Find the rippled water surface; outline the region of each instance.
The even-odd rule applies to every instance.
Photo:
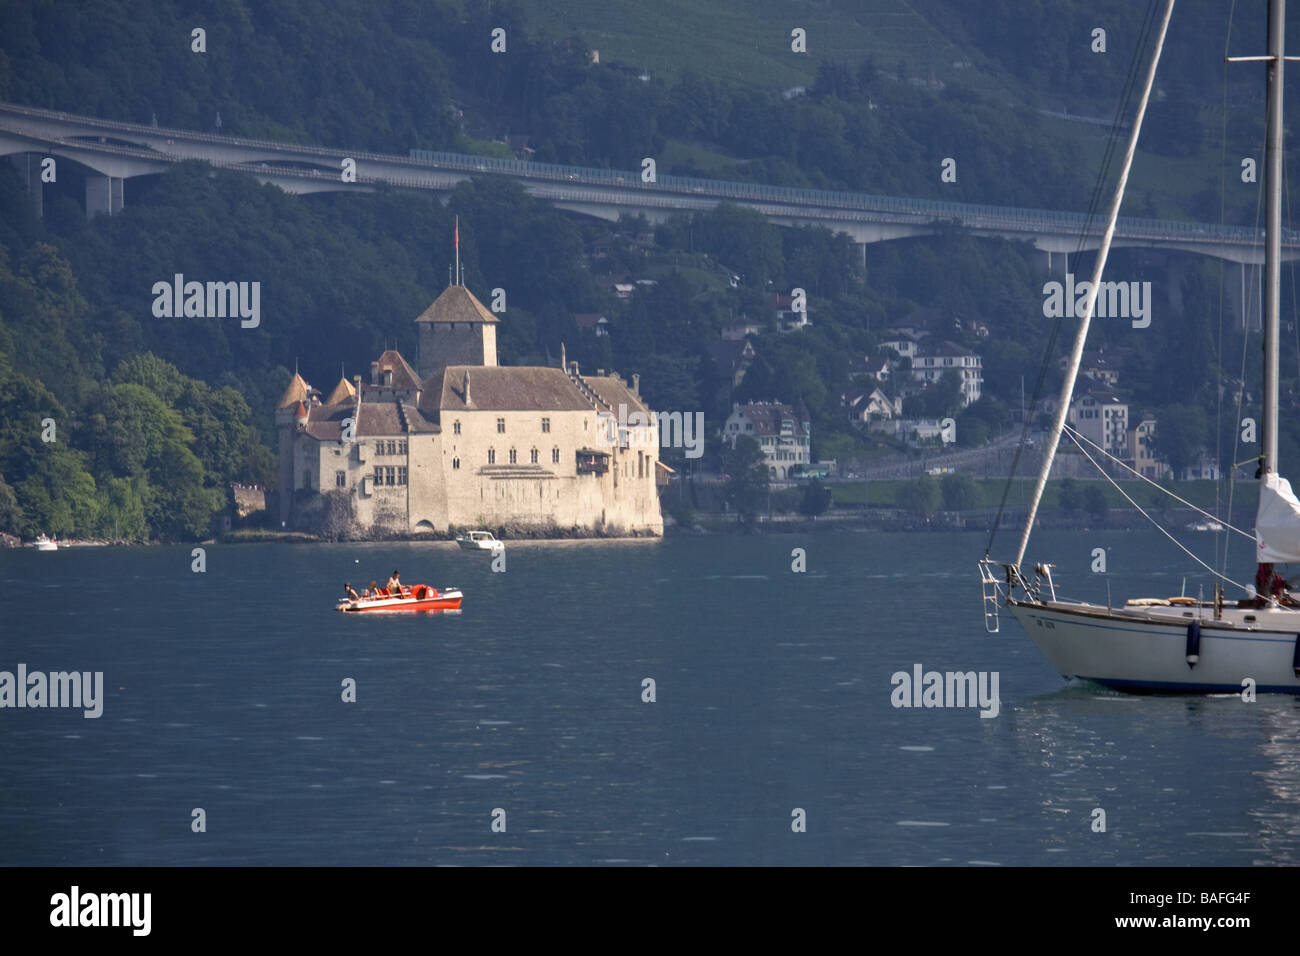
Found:
[[[1230,865],[1300,863],[1300,702],[1288,697],[1140,697],[1062,682],[1008,615],[998,635],[984,632],[976,562],[985,544],[978,534],[846,534],[672,538],[663,541],[511,543],[506,573],[491,573],[488,557],[441,544],[209,546],[206,573],[192,573],[189,547],[0,552],[0,580],[11,599],[0,617],[0,669],[104,671],[106,701],[97,721],[70,710],[0,709],[0,864],[610,864]],[[1115,597],[1194,593],[1210,583],[1155,534],[1040,534],[1032,556],[1059,564],[1058,581],[1071,596],[1104,599],[1107,579]],[[395,565],[406,582],[461,586],[466,595],[462,614],[354,616],[332,610],[343,581],[382,580]],[[892,673],[923,669],[998,672],[1001,712],[983,720],[976,709],[893,708]],[[1108,547],[1109,576],[1089,574],[1092,547]],[[807,549],[807,573],[791,572],[794,547]],[[193,809],[206,811],[206,833],[191,832]],[[356,680],[356,703],[341,701],[344,679]],[[806,833],[791,832],[796,807],[806,814]],[[644,678],[654,679],[656,702],[642,702]],[[1094,809],[1105,810],[1106,832],[1093,832]],[[504,811],[505,833],[491,829],[496,809]],[[1185,538],[1213,549],[1209,534]]]

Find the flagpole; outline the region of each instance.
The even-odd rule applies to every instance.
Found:
[[[455,232],[454,236],[455,254],[455,284],[460,286],[461,282],[459,259],[459,240],[458,215],[455,219]]]

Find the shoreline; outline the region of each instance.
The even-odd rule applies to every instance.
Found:
[[[643,540],[714,535],[944,532],[988,532],[994,516],[988,509],[963,512],[942,512],[926,517],[889,508],[864,512],[826,513],[815,517],[796,514],[761,515],[747,524],[734,515],[697,513],[691,525],[683,526],[666,514],[663,534],[594,533],[571,529],[509,527],[490,529],[501,541]],[[328,536],[299,531],[260,529],[240,529],[215,537],[187,542],[141,541],[137,542],[102,539],[76,539],[58,542],[59,550],[103,547],[282,543],[293,544],[388,542],[455,542],[455,532],[420,532],[376,533],[354,536]],[[1089,531],[1132,531],[1152,526],[1140,514],[1114,511],[1099,517],[1056,510],[1040,511],[1036,525],[1039,529]],[[1153,514],[1161,526],[1172,532],[1213,534],[1218,532],[1194,532],[1185,526],[1202,518],[1197,512],[1179,507]],[[6,536],[2,550],[34,549],[33,543]],[[1021,528],[1025,516],[1018,512],[1003,515],[1003,528]],[[1242,512],[1236,526],[1250,526],[1252,516]]]

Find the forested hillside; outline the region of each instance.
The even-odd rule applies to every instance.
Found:
[[[36,219],[21,181],[6,163],[0,176],[0,531],[184,539],[202,536],[232,482],[274,484],[270,410],[295,365],[318,387],[360,372],[386,346],[414,356],[414,319],[446,284],[457,215],[466,284],[483,300],[505,289],[499,352],[504,363],[554,363],[561,345],[586,367],[641,373],[645,395],[657,408],[702,409],[715,429],[734,400],[778,398],[809,409],[817,456],[850,460],[879,450],[840,408],[852,357],[873,354],[883,329],[920,311],[939,316],[941,335],[983,356],[986,398],[960,415],[962,441],[975,443],[1008,426],[1022,386],[1032,389],[1050,324],[1043,317],[1043,258],[1023,244],[975,239],[959,230],[868,247],[865,273],[853,244],[822,229],[779,229],[751,211],[729,205],[659,224],[595,221],[555,210],[508,181],[484,177],[457,187],[445,206],[427,193],[293,195],[194,163],[130,182],[123,212],[87,222],[75,179],[45,188],[45,218]],[[1086,39],[1095,4],[1064,4],[1066,28],[1031,4],[1003,3],[987,17],[960,3],[934,4],[926,23],[998,65],[988,84],[937,83],[864,48],[863,57],[808,55],[806,95],[720,77],[688,59],[642,79],[641,64],[590,63],[589,49],[600,44],[522,6],[402,2],[226,4],[194,7],[127,0],[87,8],[63,1],[0,7],[0,96],[18,102],[149,123],[224,132],[398,152],[414,147],[506,153],[505,135],[526,136],[537,159],[637,169],[643,156],[661,156],[660,171],[959,200],[1072,209],[1088,206],[1104,133],[1038,113],[1076,93],[1089,74],[1051,70],[1050,53]],[[1235,426],[1221,405],[1220,360],[1238,374],[1243,338],[1222,315],[1218,264],[1190,259],[1180,284],[1182,307],[1140,333],[1120,323],[1099,326],[1095,343],[1123,355],[1122,381],[1133,404],[1166,414],[1170,432],[1213,451]],[[1203,38],[1175,49],[1168,93],[1151,116],[1156,135],[1126,212],[1191,216],[1254,220],[1255,187],[1220,193],[1223,139],[1213,112],[1224,97]],[[155,318],[152,286],[174,276],[261,283],[261,325],[243,329],[238,320]],[[761,334],[745,381],[734,390],[711,353],[723,326],[743,316],[772,327],[772,294],[806,288],[813,327],[791,335]],[[1106,7],[1113,71],[1127,70],[1142,13],[1117,2]],[[1117,251],[1111,263],[1131,280],[1154,277],[1167,307],[1160,263],[1138,252]],[[917,414],[958,414],[954,392],[944,386],[911,401]],[[1249,105],[1225,167],[1254,150],[1259,106]],[[1193,3],[1181,37],[1196,24],[1222,35],[1226,15]],[[579,330],[575,313],[605,313],[612,321],[607,338]],[[650,280],[626,301],[609,292],[613,277]],[[1169,181],[1158,150],[1181,149],[1179,176]],[[1284,385],[1296,389],[1300,366],[1292,350],[1283,356]],[[491,28],[507,29],[508,53],[487,52]],[[940,183],[939,161],[958,156],[957,182]],[[206,54],[191,52],[192,27],[206,28]],[[1247,392],[1258,393],[1253,359],[1245,364]],[[1023,97],[1010,105],[987,92],[997,87]],[[1300,450],[1288,429],[1283,458]]]

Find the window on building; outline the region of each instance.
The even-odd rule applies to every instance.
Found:
[[[401,440],[398,444],[398,454],[404,456],[408,454],[408,444],[406,440]]]
[[[383,466],[374,466],[374,472],[373,483],[375,486],[379,486],[383,484],[383,473],[384,469]]]
[[[385,441],[376,441],[374,454],[378,457],[384,455]]]
[[[387,454],[390,456],[398,455],[397,444],[396,440],[387,440]]]
[[[397,483],[399,486],[403,486],[407,485],[408,475],[408,470],[406,466],[398,466],[397,471]]]
[[[487,456],[487,463],[490,465],[494,465],[496,462],[496,454],[494,448],[489,448]]]
[[[509,450],[509,463],[513,465],[513,464],[517,464],[517,451],[514,447]]]
[[[560,451],[558,447],[554,447],[552,453],[552,462],[557,465],[560,461]]]
[[[342,488],[346,486],[346,472],[342,470],[338,470],[336,473],[336,487]]]
[[[539,452],[537,448],[532,448],[530,454],[530,459],[532,464],[539,464]]]
[[[389,486],[393,486],[396,484],[395,477],[395,468],[392,466],[385,466],[385,484]]]
[[[459,457],[454,457],[452,463],[453,470],[459,470],[460,466],[460,461]]]
[[[456,436],[461,434],[461,422],[457,419],[453,424],[453,432]]]
[[[541,427],[543,433],[550,433],[550,419],[546,417],[541,419]]]
[[[505,433],[505,419],[502,417],[496,419],[497,431],[499,433]]]

